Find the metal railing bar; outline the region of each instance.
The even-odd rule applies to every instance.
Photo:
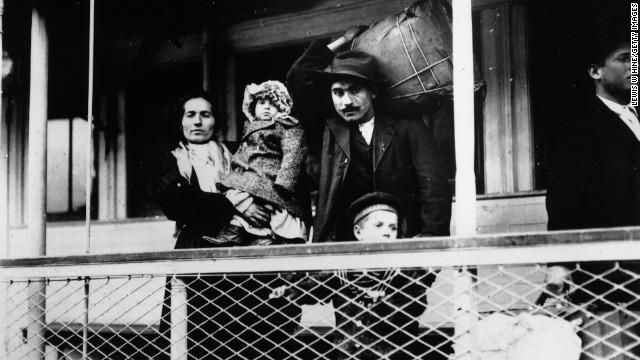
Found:
[[[162,261],[119,261],[115,263],[73,263],[66,261],[62,264],[50,263],[45,257],[42,264],[33,259],[26,261],[4,261],[0,267],[0,278],[22,279],[49,276],[63,277],[88,276],[92,277],[107,276],[122,276],[132,274],[160,275],[165,274],[218,273],[247,273],[248,269],[258,270],[265,273],[280,271],[351,269],[369,268],[374,262],[379,268],[392,267],[401,263],[407,268],[412,267],[514,264],[524,264],[575,261],[634,260],[640,259],[640,242],[632,239],[599,241],[594,240],[584,242],[537,245],[514,245],[507,247],[469,247],[451,248],[447,251],[430,250],[424,247],[424,241],[403,242],[404,249],[400,251],[366,251],[341,253],[309,253],[292,257],[277,256],[224,258],[201,258],[181,261],[172,259],[171,253],[167,253],[169,258]],[[198,250],[203,253],[216,254],[211,250]]]
[[[524,246],[555,246],[573,244],[599,243],[613,241],[629,241],[640,240],[640,226],[620,228],[531,233],[523,234],[497,234],[466,237],[443,237],[404,239],[391,242],[367,243],[355,242],[345,242],[299,245],[289,245],[266,247],[259,246],[193,250],[189,249],[157,252],[87,255],[54,256],[7,259],[0,260],[0,267],[56,265],[105,264],[127,262],[141,262],[171,260],[189,260],[274,257],[291,256],[311,256],[339,254],[389,253],[395,252],[473,249],[483,249]]]

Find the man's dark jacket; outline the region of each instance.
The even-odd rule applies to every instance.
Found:
[[[403,204],[406,216],[405,236],[449,236],[451,210],[451,197],[447,181],[438,163],[432,139],[424,123],[419,119],[398,119],[376,112],[372,142],[373,150],[374,189],[394,195]],[[323,242],[349,239],[335,239],[337,206],[344,179],[350,166],[350,149],[351,127],[333,111],[332,116],[325,118],[319,107],[330,94],[329,84],[318,83],[314,70],[323,69],[330,64],[334,55],[323,42],[314,42],[292,67],[287,77],[288,87],[294,99],[294,113],[304,125],[311,139],[322,134],[321,165],[317,206],[313,234],[313,242]]]
[[[553,135],[553,150],[551,154],[550,175],[547,197],[547,209],[549,217],[548,230],[598,228],[640,225],[640,142],[622,120],[598,98],[594,96],[570,115],[564,118]]]
[[[559,230],[629,226],[640,225],[640,142],[626,124],[597,97],[593,96],[558,124],[559,128],[553,132],[550,181],[547,194],[548,230]],[[604,302],[596,301],[605,309],[610,308],[611,303],[635,301],[637,297],[628,292],[640,293],[640,280],[633,281],[627,271],[640,273],[640,265],[636,262],[621,262],[620,267],[626,271],[615,270],[611,262],[585,262],[580,265],[580,270],[573,271],[573,281],[581,287],[571,296],[575,303],[594,302],[591,294],[604,295]],[[624,284],[625,290],[612,291],[614,284]],[[639,303],[630,306],[637,310]],[[563,264],[571,268],[575,264]]]

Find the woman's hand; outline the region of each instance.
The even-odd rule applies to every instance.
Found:
[[[265,227],[269,224],[270,220],[270,212],[268,208],[262,205],[257,204],[254,202],[242,213],[242,217],[253,226],[258,227]]]

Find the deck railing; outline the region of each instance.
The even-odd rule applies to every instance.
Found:
[[[638,359],[639,349],[640,228],[461,238],[412,239],[385,243],[346,243],[272,247],[205,249],[152,253],[10,259],[0,261],[0,332],[2,359],[333,359],[572,359]],[[548,264],[565,263],[571,270],[572,279],[554,288],[556,272],[548,269]]]

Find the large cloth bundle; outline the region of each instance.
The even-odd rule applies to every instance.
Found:
[[[354,40],[352,48],[366,52],[377,58],[382,72],[390,81],[389,87],[383,90],[379,97],[378,105],[390,113],[405,115],[421,116],[437,110],[442,103],[452,98],[453,94],[452,29],[451,4],[445,0],[421,0],[399,13],[374,23]],[[476,91],[483,84],[476,69]]]
[[[579,360],[581,352],[581,340],[576,334],[575,326],[563,319],[550,317],[543,315],[534,315],[527,313],[521,313],[518,317],[499,313],[494,313],[480,321],[470,332],[473,346],[468,350],[485,360]]]

